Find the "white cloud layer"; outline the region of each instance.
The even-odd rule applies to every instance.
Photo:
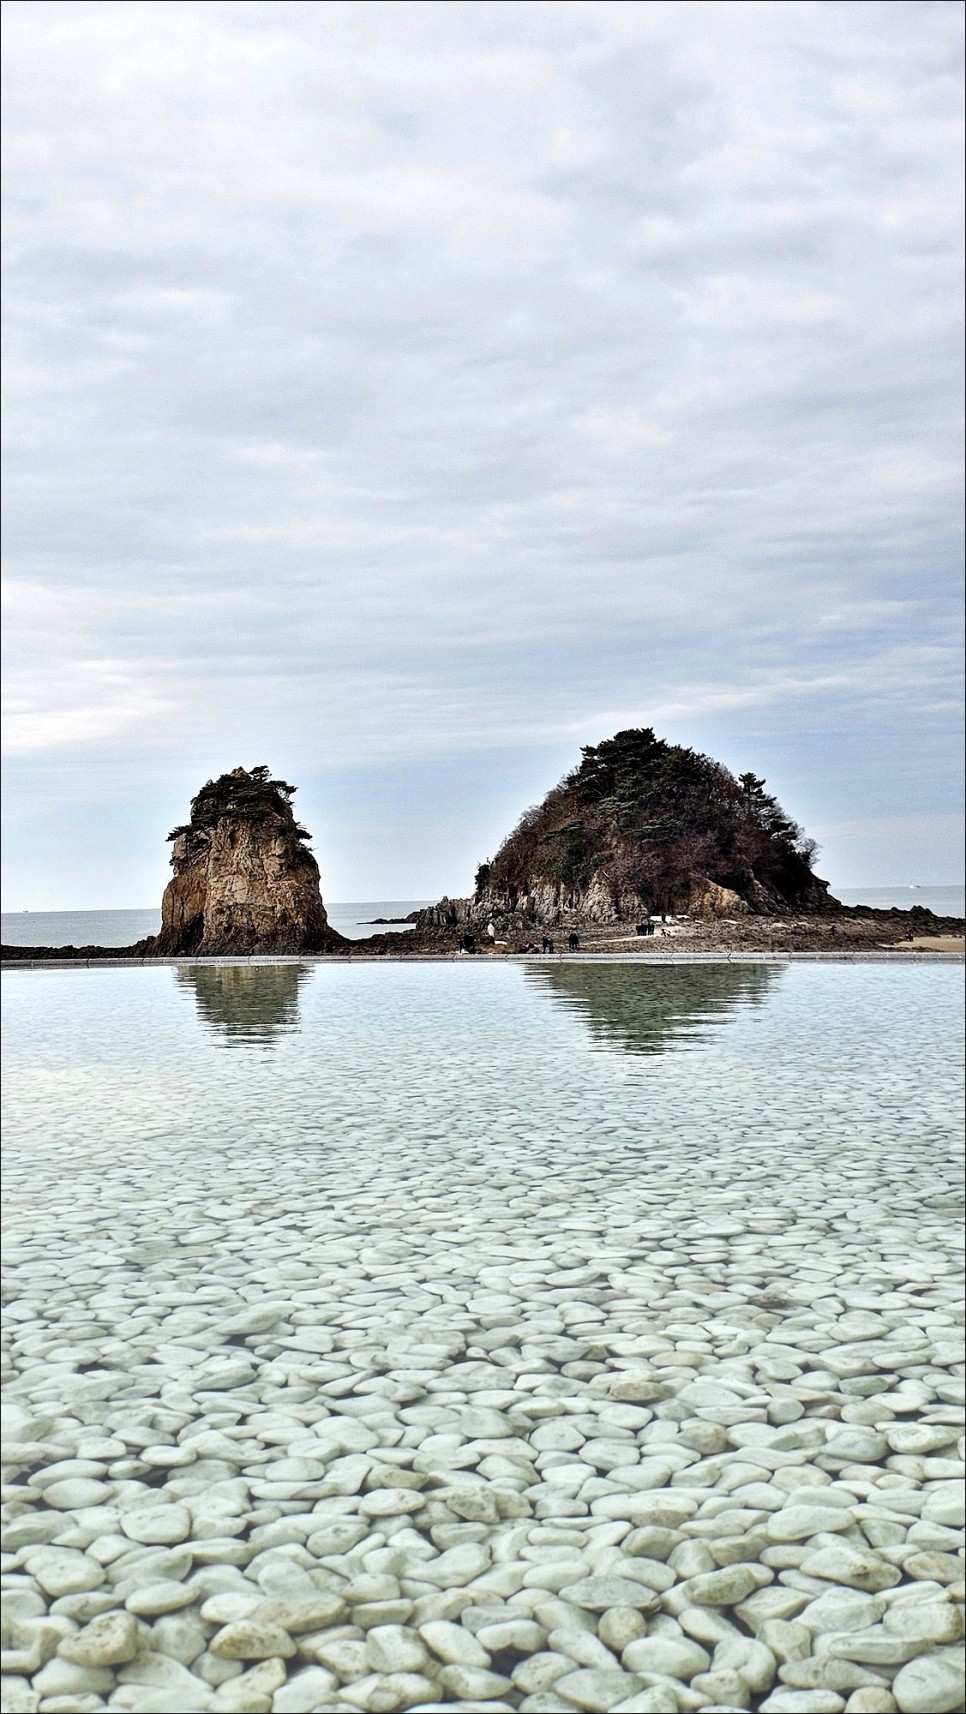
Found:
[[[483,801],[490,844],[504,831],[506,782],[531,752],[534,796],[585,743],[633,720],[772,776],[796,813],[836,827],[850,814],[880,826],[913,794],[924,828],[953,807],[958,605],[959,7],[942,0],[688,0],[412,0],[404,5],[335,0],[7,0],[6,19],[8,721],[17,898],[29,878],[31,836],[65,840],[95,803],[187,794],[207,770],[263,759],[305,781],[324,807],[325,777],[360,769],[378,796],[389,773],[409,779],[407,815],[427,828],[407,845],[388,799],[381,851],[339,890],[382,897],[465,884],[465,832]],[[133,812],[120,838],[139,859],[158,831]],[[451,786],[444,802],[429,782],[444,757]],[[336,814],[330,847],[353,844]]]

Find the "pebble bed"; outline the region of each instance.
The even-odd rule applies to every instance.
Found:
[[[3,1573],[4,1709],[165,1711],[464,1710],[937,1714],[962,1708],[963,1355],[954,969],[730,969],[728,980],[685,969],[665,974],[642,1024],[639,970],[605,970],[588,988],[508,968],[436,967],[226,972],[197,993],[169,969],[12,973],[2,981],[9,1019]]]

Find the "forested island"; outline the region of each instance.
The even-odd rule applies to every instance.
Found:
[[[268,767],[237,768],[206,783],[192,801],[189,820],[170,832],[172,876],[163,896],[161,932],[127,948],[3,947],[3,960],[323,955],[410,956],[453,952],[620,951],[654,935],[680,943],[680,950],[862,950],[963,936],[963,919],[941,918],[920,907],[905,911],[843,906],[814,871],[816,845],[751,771],[736,777],[724,765],[694,750],[662,740],[649,728],[634,728],[582,749],[580,762],[521,818],[491,859],[479,865],[473,894],[414,912],[412,933],[348,941],[330,926],[321,894],[318,865],[291,805],[296,787],[270,775]]]

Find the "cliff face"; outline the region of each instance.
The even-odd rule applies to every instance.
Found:
[[[239,768],[206,784],[192,802],[190,822],[171,833],[173,875],[162,900],[162,927],[151,950],[157,956],[293,953],[335,950],[346,943],[329,925],[321,897],[318,865],[304,843],[310,835],[296,822],[290,802],[295,788],[269,778],[267,767]]]
[[[537,806],[527,811],[490,863],[480,866],[473,900],[442,901],[420,919],[427,930],[486,922],[491,916],[545,924],[621,921],[654,913],[678,912],[705,919],[798,912],[823,914],[840,908],[812,869],[815,847],[752,773],[737,779],[719,763],[688,749],[663,743],[650,729],[636,729],[583,750],[581,763]]]

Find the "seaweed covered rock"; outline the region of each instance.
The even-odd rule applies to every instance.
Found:
[[[163,895],[161,933],[142,949],[156,956],[294,953],[336,950],[346,943],[329,925],[321,896],[318,864],[305,842],[311,837],[295,820],[291,802],[296,788],[272,778],[264,765],[248,770],[240,767],[207,783],[192,801],[190,822],[171,831],[173,876]]]
[[[680,912],[707,919],[795,912],[826,914],[840,909],[812,868],[816,847],[765,789],[764,781],[749,773],[737,778],[712,758],[656,738],[652,729],[631,729],[582,751],[582,760],[538,805],[527,811],[491,861],[480,866],[473,900],[445,900],[421,919],[426,929],[511,917],[542,923],[617,921],[651,913]]]

